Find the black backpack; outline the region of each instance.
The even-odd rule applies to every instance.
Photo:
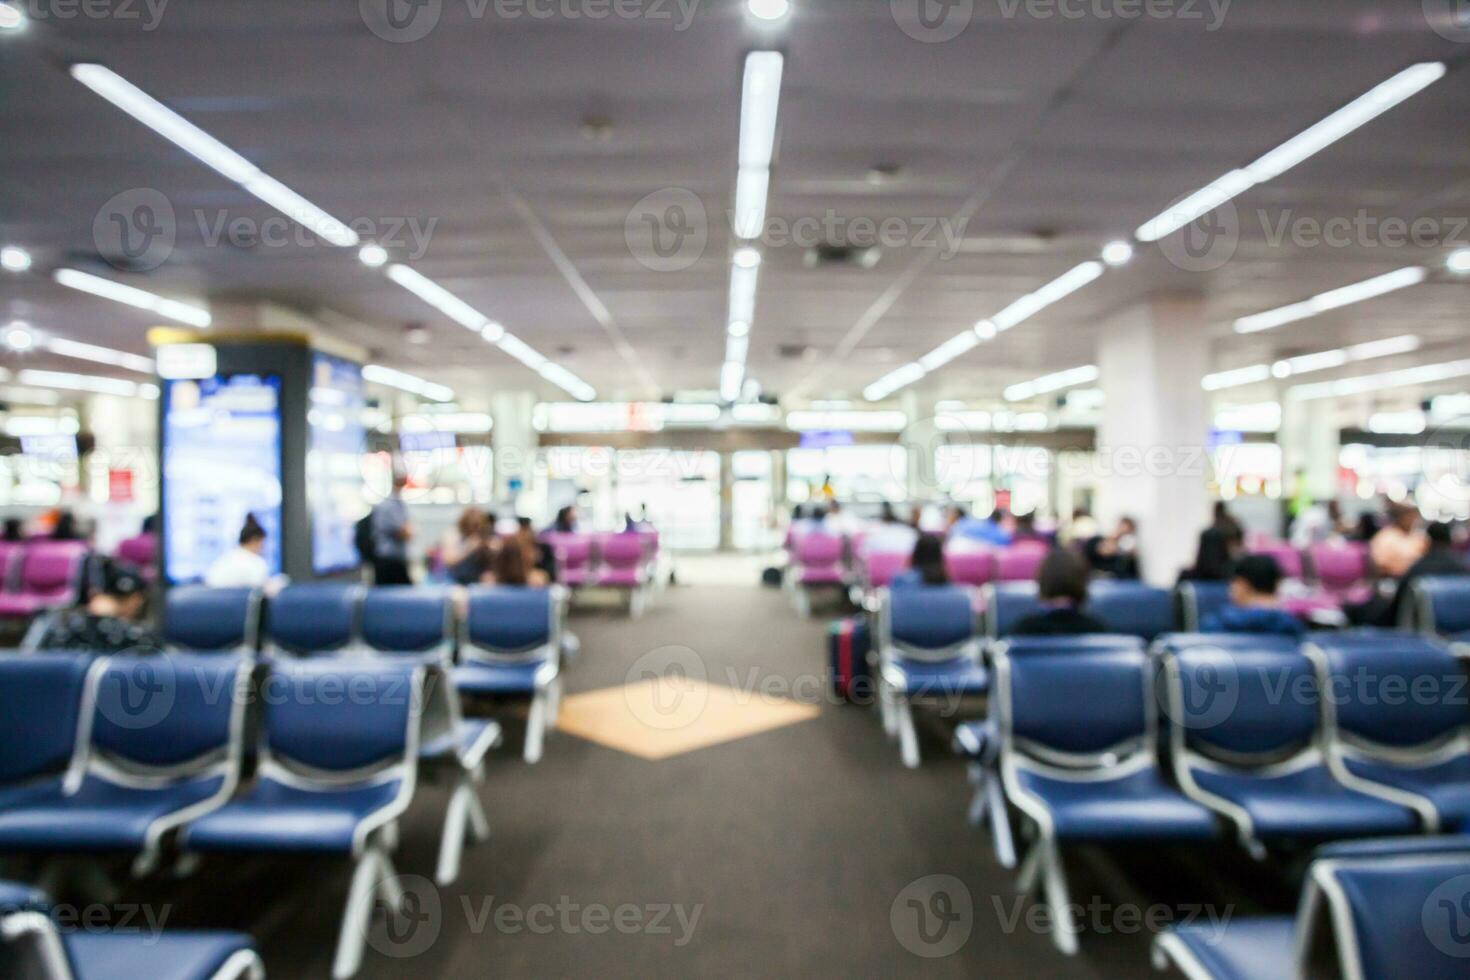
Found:
[[[363,563],[370,563],[374,561],[376,553],[373,523],[373,514],[370,512],[355,524],[354,535],[355,546]]]

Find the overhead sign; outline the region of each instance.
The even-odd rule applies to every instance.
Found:
[[[211,344],[194,343],[165,345],[158,348],[156,358],[157,370],[160,377],[167,380],[200,380],[213,377],[217,372],[217,351]]]

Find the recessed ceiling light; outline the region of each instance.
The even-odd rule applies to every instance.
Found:
[[[756,249],[748,246],[737,249],[733,257],[734,265],[743,268],[754,268],[760,265],[762,261],[761,253]]]
[[[20,272],[28,270],[32,263],[32,258],[26,250],[17,246],[6,246],[0,249],[0,267],[13,272]]]
[[[1470,273],[1470,248],[1464,248],[1451,253],[1446,260],[1446,265],[1449,270],[1457,274],[1463,274]]]
[[[996,325],[990,320],[986,319],[977,322],[973,328],[975,333],[982,341],[991,340],[996,336],[998,331]]]
[[[727,328],[728,335],[732,337],[743,337],[748,335],[750,331],[750,323],[743,321],[734,321],[729,324]]]
[[[750,14],[759,19],[771,21],[782,19],[790,12],[790,0],[747,0],[747,8]]]
[[[1116,240],[1106,244],[1101,253],[1101,258],[1108,265],[1114,267],[1124,265],[1130,261],[1134,253],[1134,248],[1128,241]]]
[[[388,261],[388,254],[382,247],[369,244],[360,249],[358,256],[363,264],[371,268],[379,268]]]
[[[21,9],[9,3],[0,3],[0,30],[19,30],[25,26],[26,17]]]
[[[35,338],[27,325],[19,320],[11,323],[5,334],[4,340],[7,347],[16,352],[25,352],[31,350],[35,345]]]

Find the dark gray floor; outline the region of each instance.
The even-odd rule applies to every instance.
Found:
[[[507,748],[493,760],[482,794],[496,831],[492,841],[469,851],[459,884],[438,892],[429,886],[445,793],[434,787],[422,793],[406,824],[397,862],[423,914],[391,933],[378,923],[361,977],[563,977],[736,976],[1135,977],[1150,973],[1147,936],[1137,931],[1142,913],[1188,915],[1196,903],[1210,903],[1215,915],[1291,910],[1292,891],[1225,844],[1212,852],[1068,853],[1074,899],[1117,930],[1083,935],[1083,955],[1069,961],[1028,925],[1028,904],[1017,905],[1013,875],[994,863],[987,839],[962,819],[968,794],[962,766],[949,757],[939,727],[930,730],[925,768],[906,772],[870,709],[825,704],[818,719],[665,761],[645,762],[560,733],[550,736],[544,761],[532,768],[519,761],[520,726],[511,723]],[[734,676],[819,677],[823,674],[823,618],[802,622],[775,591],[705,585],[671,589],[641,621],[595,610],[573,616],[584,654],[567,675],[569,693],[620,685],[632,663],[650,650],[678,644],[696,651],[716,682]],[[169,924],[246,928],[259,939],[272,978],[328,976],[346,882],[346,868],[326,872],[319,864],[255,861],[208,865],[190,882],[147,886],[155,901],[178,903]],[[900,942],[899,931],[924,952],[944,949],[915,942],[905,887],[932,874],[958,877],[971,902],[969,939],[949,956],[922,959]],[[596,919],[600,908],[621,915],[625,933]],[[542,905],[531,923],[506,917]],[[898,932],[890,914],[901,893]]]

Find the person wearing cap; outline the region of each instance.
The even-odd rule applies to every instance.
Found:
[[[136,570],[125,564],[107,560],[98,567],[94,586],[82,608],[56,613],[38,624],[39,638],[27,644],[35,649],[103,653],[157,653],[165,649],[161,637],[140,622],[147,604],[147,584]]]
[[[1268,555],[1246,555],[1235,563],[1230,574],[1230,604],[1217,613],[1206,617],[1202,625],[1202,633],[1247,633],[1301,636],[1306,628],[1297,618],[1279,607],[1277,594],[1282,576],[1280,568],[1274,558]]]

